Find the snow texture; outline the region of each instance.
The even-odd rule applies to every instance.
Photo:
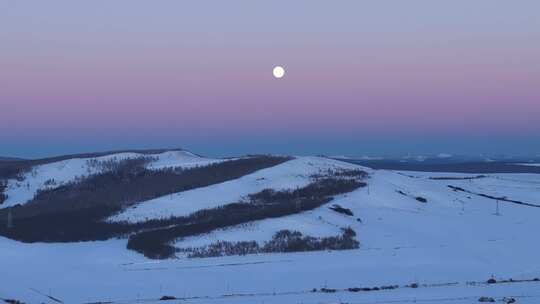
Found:
[[[44,293],[68,303],[109,301],[113,303],[156,302],[164,295],[186,298],[182,303],[356,303],[477,303],[481,296],[493,297],[501,304],[504,297],[514,297],[518,303],[540,303],[540,283],[535,281],[498,284],[483,284],[493,276],[498,279],[532,279],[540,276],[539,243],[536,235],[540,228],[540,208],[500,201],[498,213],[495,199],[450,189],[449,184],[477,193],[540,204],[540,174],[490,174],[480,178],[470,174],[403,172],[376,170],[369,173],[368,186],[338,197],[328,204],[314,210],[281,218],[258,221],[177,241],[176,246],[199,246],[219,240],[268,240],[274,231],[285,228],[320,236],[338,234],[340,227],[351,226],[357,233],[361,249],[344,251],[254,255],[199,259],[182,258],[162,261],[153,261],[126,249],[126,239],[65,244],[24,244],[0,237],[0,298],[14,298],[30,303],[53,303]],[[348,164],[322,158],[298,158],[275,167],[262,170],[234,181],[186,192],[144,203],[120,216],[125,220],[138,221],[142,219],[184,214],[236,201],[243,196],[266,188],[283,189],[299,187],[308,183],[310,174],[329,168],[355,168]],[[405,288],[355,293],[341,290],[351,287],[367,287],[396,284],[402,286],[412,283],[420,284],[419,288]],[[328,207],[336,203],[354,212],[353,217],[332,211]],[[339,289],[332,293],[310,292],[323,287]],[[424,197],[428,202],[420,202],[415,197]]]

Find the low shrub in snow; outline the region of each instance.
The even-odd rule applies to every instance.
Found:
[[[419,196],[418,195],[415,199],[420,202],[423,203],[427,203],[427,199],[423,197]]]
[[[354,214],[351,210],[347,208],[343,208],[343,207],[337,204],[335,204],[332,206],[328,208],[339,213],[341,213],[350,216],[354,216]]]
[[[12,299],[0,299],[4,302],[8,304],[24,304],[24,302],[18,300]]]
[[[328,288],[321,288],[320,291],[324,293],[334,293],[338,291],[336,289]]]

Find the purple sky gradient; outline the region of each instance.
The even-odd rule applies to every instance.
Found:
[[[65,1],[2,1],[0,6],[0,154],[34,157],[56,153],[135,147],[179,146],[212,155],[264,152],[350,154],[401,152],[502,153],[540,153],[540,2],[536,1],[402,1],[271,1],[263,3],[258,1],[99,1],[79,2]],[[278,81],[271,76],[272,67],[279,64],[286,68],[286,76]]]

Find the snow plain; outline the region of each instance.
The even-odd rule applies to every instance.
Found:
[[[504,297],[513,297],[520,303],[540,303],[540,281],[494,284],[483,284],[492,276],[498,279],[531,279],[540,277],[539,243],[537,233],[540,229],[540,208],[500,201],[497,216],[495,199],[449,189],[449,185],[481,193],[540,205],[540,174],[490,174],[478,179],[454,179],[475,176],[470,174],[437,173],[370,170],[368,186],[338,197],[328,204],[311,211],[282,218],[259,221],[177,241],[177,246],[199,246],[219,240],[268,240],[274,231],[281,229],[295,229],[311,235],[335,235],[340,227],[349,226],[354,229],[361,244],[359,250],[279,254],[267,254],[199,259],[180,258],[155,262],[125,249],[126,240],[64,244],[23,244],[0,237],[0,298],[14,298],[30,303],[56,303],[48,295],[68,303],[110,302],[115,303],[155,302],[164,295],[184,298],[173,303],[477,303],[480,296],[494,297],[500,304]],[[351,165],[321,158],[300,158],[276,167],[258,171],[238,185],[239,180],[199,189],[203,195],[207,191],[220,200],[195,205],[183,200],[190,207],[178,210],[165,203],[158,208],[173,208],[175,212],[186,212],[230,202],[261,187],[294,187],[306,182],[307,171],[304,166],[310,163],[316,168]],[[341,289],[353,287],[369,287],[394,284],[402,286],[417,282],[420,287],[363,292],[349,292]],[[334,212],[327,207],[336,203],[355,212],[353,217]],[[338,289],[333,293],[310,292],[323,287]],[[428,203],[419,202],[415,197],[424,197]],[[234,194],[234,188],[244,192]]]

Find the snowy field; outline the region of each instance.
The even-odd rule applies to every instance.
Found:
[[[136,303],[139,299],[149,303],[167,295],[183,298],[192,298],[181,303],[339,303],[338,301],[354,303],[406,303],[415,299],[419,302],[438,303],[435,299],[451,299],[444,302],[453,303],[474,303],[479,296],[504,297],[520,297],[519,303],[538,303],[540,299],[539,282],[471,285],[467,282],[483,282],[492,275],[503,278],[530,278],[539,275],[538,263],[534,263],[538,252],[508,248],[509,243],[495,242],[471,248],[456,248],[436,246],[427,246],[420,248],[369,248],[350,251],[260,255],[188,260],[183,259],[160,262],[149,261],[124,249],[125,243],[121,241],[62,245],[20,245],[2,239],[2,261],[8,259],[13,262],[2,264],[3,273],[10,279],[3,280],[0,289],[0,297],[22,299],[30,303],[55,303],[41,294],[47,294],[68,303],[111,301],[118,303]],[[330,294],[320,293],[311,293],[311,289],[324,287],[342,289],[353,287],[367,287],[398,284],[405,285],[415,282],[422,285],[416,289],[408,288],[354,293],[343,291]],[[423,285],[444,285],[439,287],[423,287]],[[514,239],[513,246],[520,241]]]
[[[328,204],[311,211],[280,218],[264,220],[180,240],[175,245],[179,247],[205,245],[216,241],[269,240],[274,232],[283,229],[298,230],[309,235],[319,236],[336,235],[341,227],[351,226],[356,232],[361,249],[345,251],[253,255],[198,259],[180,258],[166,261],[153,261],[126,249],[126,240],[62,244],[23,244],[0,237],[0,298],[10,298],[32,303],[79,303],[102,302],[121,303],[156,302],[163,296],[175,296],[179,303],[476,303],[481,296],[491,297],[500,304],[504,298],[512,297],[519,303],[540,303],[540,282],[533,279],[540,277],[539,244],[537,234],[540,229],[540,206],[540,174],[491,174],[485,175],[369,170],[368,186],[338,197]],[[142,216],[161,217],[170,214],[188,214],[197,210],[232,202],[245,195],[270,187],[278,189],[291,188],[307,184],[309,174],[320,169],[340,167],[353,168],[357,166],[321,158],[300,158],[229,182],[172,195],[179,197],[170,201],[170,196],[147,202],[119,216],[135,221]],[[399,285],[397,289],[351,292],[347,288],[384,286]],[[334,203],[351,210],[355,215],[349,216],[328,209]],[[498,280],[515,280],[507,283],[485,284],[492,276]],[[456,191],[448,186],[457,187],[466,191]],[[505,198],[498,202],[491,197]],[[414,282],[419,288],[410,288]],[[173,201],[183,206],[174,206]]]

